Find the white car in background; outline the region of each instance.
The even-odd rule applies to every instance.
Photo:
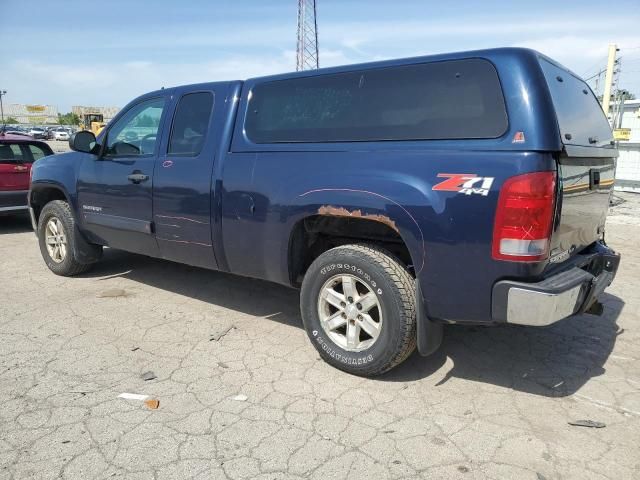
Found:
[[[59,128],[54,131],[54,137],[53,135],[54,140],[69,140],[70,136],[69,131],[66,129]]]
[[[43,128],[37,127],[33,127],[29,129],[28,134],[34,138],[35,139],[44,139],[46,135],[45,134],[45,129]]]

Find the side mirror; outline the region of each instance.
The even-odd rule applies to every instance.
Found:
[[[79,131],[72,134],[69,139],[69,146],[72,150],[80,152],[89,153],[94,153],[97,146],[96,136],[91,131]]]

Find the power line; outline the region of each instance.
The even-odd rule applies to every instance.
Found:
[[[589,73],[587,72],[593,71],[593,68],[597,67],[599,65],[603,65],[601,64],[606,63],[606,57],[601,57],[600,59],[591,66],[585,70],[585,71],[582,75],[583,77]]]

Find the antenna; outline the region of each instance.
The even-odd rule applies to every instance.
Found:
[[[2,123],[2,127],[0,130],[5,131],[6,131],[6,124],[4,118],[4,114],[2,101],[2,97],[6,95],[8,91],[4,90],[0,90],[0,122]]]
[[[298,0],[297,46],[297,55],[296,70],[300,71],[319,68],[317,20],[316,0]]]

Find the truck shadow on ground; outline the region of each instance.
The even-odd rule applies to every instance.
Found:
[[[0,215],[0,235],[32,232],[32,228],[29,216],[26,212],[21,214],[12,214]]]
[[[436,388],[455,378],[493,384],[546,397],[560,397],[573,394],[591,378],[605,373],[604,367],[618,336],[624,333],[615,323],[625,303],[620,298],[606,293],[600,298],[605,305],[605,312],[601,317],[582,315],[567,319],[545,328],[535,327],[501,326],[494,327],[447,326],[442,346],[437,353],[427,358],[419,356],[416,352],[403,364],[373,381],[392,382],[410,382],[426,378],[437,372],[443,378],[437,382]],[[299,311],[299,291],[267,282],[106,249],[104,259],[84,277],[105,278],[120,277],[236,311],[303,329]]]

